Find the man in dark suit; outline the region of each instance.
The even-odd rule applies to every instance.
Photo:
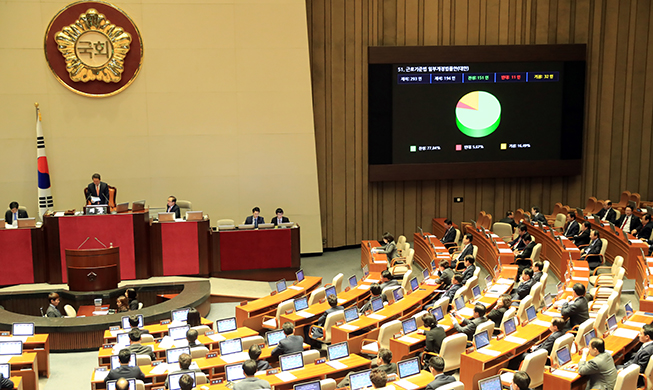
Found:
[[[121,378],[130,379],[136,379],[144,381],[146,377],[138,366],[130,367],[129,364],[131,354],[126,348],[119,351],[118,358],[120,363],[119,367],[110,371],[104,380],[105,385],[107,381],[116,380]]]
[[[381,283],[380,284],[381,290],[383,290],[388,287],[396,286],[400,286],[397,280],[392,279],[392,274],[387,270],[383,270],[381,273],[381,280],[380,278]]]
[[[532,278],[535,282],[533,283],[540,282],[543,273],[542,271],[544,266],[542,261],[536,261],[533,265],[533,274]],[[543,288],[545,287],[544,285]]]
[[[426,390],[435,390],[447,384],[455,382],[456,380],[453,376],[444,374],[445,363],[443,358],[439,356],[433,356],[429,361],[429,370],[435,379],[426,386]]]
[[[381,286],[377,283],[374,283],[370,286],[370,290],[371,296],[365,304],[359,309],[359,313],[362,314],[369,310],[372,310],[371,302],[373,298],[375,298],[381,296],[382,292]],[[385,296],[383,296],[382,299],[386,300]]]
[[[6,378],[3,377],[3,374],[0,373],[0,389],[14,389],[14,383],[10,379]]]
[[[165,388],[168,388],[169,382],[169,376],[173,374],[188,373],[197,372],[201,372],[200,368],[194,369],[190,369],[190,365],[192,364],[192,357],[188,354],[184,353],[179,356],[179,369],[168,373],[168,376],[165,381]]]
[[[653,228],[653,222],[650,214],[645,214],[642,218],[643,222],[635,232],[635,236],[640,239],[644,239],[648,241],[650,239]]]
[[[639,365],[641,374],[644,374],[650,358],[653,354],[653,325],[649,324],[645,324],[639,332],[639,340],[642,344],[640,348],[636,352],[632,352],[624,358],[624,364],[617,367],[620,370],[634,364]],[[638,385],[643,386],[643,379]]]
[[[48,297],[49,301],[49,305],[46,312],[46,317],[62,317],[62,315],[60,311],[59,311],[57,307],[60,302],[60,297],[58,293],[52,292],[54,293],[50,293]]]
[[[92,176],[92,183],[89,183],[88,188],[88,199],[91,200],[91,204],[98,205],[108,205],[109,201],[109,191],[108,184],[101,181],[101,177],[99,173],[94,173]],[[94,202],[90,197],[94,197],[99,199],[99,202],[96,198]]]
[[[630,205],[626,206],[624,214],[615,222],[615,225],[625,232],[635,234],[638,228],[641,224],[640,220],[637,216],[633,215],[633,211],[634,207]]]
[[[551,334],[542,342],[531,347],[531,352],[533,352],[542,349],[546,350],[548,355],[551,355],[553,346],[556,340],[561,336],[565,334],[564,330],[565,322],[562,318],[554,318],[551,323],[550,328]]]
[[[327,301],[330,306],[319,318],[316,323],[317,326],[324,327],[326,320],[328,315],[340,311],[344,311],[344,307],[339,305],[338,304],[338,300],[336,295],[330,294],[332,295],[327,296]],[[310,336],[313,339],[319,339],[323,337],[323,333],[322,329],[307,327],[313,330]]]
[[[249,225],[253,224],[257,228],[259,224],[263,224],[264,222],[264,218],[260,216],[259,217],[260,212],[260,208],[255,206],[252,210],[253,215],[246,217],[246,219],[244,223],[245,225]]]
[[[531,221],[534,222],[540,222],[544,225],[547,225],[547,221],[545,216],[541,213],[539,207],[535,206],[534,205],[531,209]]]
[[[463,318],[456,313],[452,313],[452,320],[454,328],[457,332],[466,334],[469,341],[471,341],[477,327],[481,324],[487,321],[487,318],[485,317],[486,309],[484,305],[480,303],[476,303],[474,307],[474,313],[472,318],[470,319]],[[462,320],[460,324],[458,323],[458,319]],[[461,324],[465,326],[461,326]]]
[[[262,352],[260,346],[257,344],[252,344],[249,349],[248,352],[249,357],[257,363],[257,371],[265,371],[273,367],[264,359],[260,360],[259,359]]]
[[[462,286],[462,275],[458,273],[455,273],[452,280],[452,285],[444,292],[442,298],[446,297],[449,298],[449,302],[451,303],[453,302],[453,298],[455,294]]]
[[[591,241],[589,245],[582,251],[581,255],[580,260],[586,260],[590,269],[590,272],[593,272],[595,268],[601,265],[602,261],[600,255],[602,247],[602,242],[600,239],[600,233],[593,229],[590,233],[590,237]]]
[[[444,259],[440,261],[439,266],[438,277],[434,278],[434,281],[441,284],[440,289],[446,289],[451,285],[453,276],[454,276],[454,271],[450,268],[450,264],[448,260]]]
[[[463,242],[463,248],[459,254],[452,254],[452,260],[451,267],[455,270],[463,268],[463,261],[467,255],[473,255],[473,247],[472,243],[473,239],[473,235],[470,233],[464,235]]]
[[[387,376],[388,375],[397,373],[397,369],[396,364],[391,362],[393,355],[389,349],[385,348],[380,348],[378,353],[377,358],[378,369],[385,372]],[[337,388],[342,388],[350,386],[349,376],[355,372],[349,372],[343,380],[337,384]]]
[[[179,219],[180,217],[181,219],[181,212],[179,207],[176,203],[177,199],[173,196],[171,196],[167,199],[167,203],[166,212],[175,213],[175,218]]]
[[[294,335],[294,325],[290,322],[285,322],[282,327],[283,331],[286,336],[285,338],[280,340],[278,344],[271,353],[271,356],[277,356],[290,353],[303,351],[303,337],[298,335]]]
[[[586,292],[585,286],[579,282],[573,285],[574,297],[568,297],[566,301],[562,305],[560,311],[564,319],[568,320],[568,328],[572,328],[577,325],[579,325],[590,318],[589,315],[588,302],[585,296]]]
[[[277,208],[275,212],[276,213],[276,217],[271,219],[270,223],[271,223],[276,226],[281,223],[286,223],[290,222],[288,218],[282,215],[284,214],[283,209],[279,208]]]
[[[564,231],[564,235],[569,238],[574,236],[578,234],[580,230],[580,226],[578,222],[576,220],[576,215],[575,211],[570,211],[568,214],[568,222]]]
[[[526,245],[523,240],[524,235],[528,234],[528,226],[523,224],[518,226],[520,227],[519,228],[518,235],[514,240],[509,243],[510,246],[513,251],[520,251],[524,249]]]
[[[456,231],[451,220],[449,219],[445,219],[444,223],[446,228],[444,236],[440,239],[440,242],[447,248],[456,245],[455,241],[456,235]]]
[[[250,359],[242,363],[242,368],[246,378],[242,380],[235,383],[232,390],[248,390],[267,389],[271,389],[270,383],[263,379],[259,378],[255,376],[257,369],[257,365],[255,361]]]
[[[600,217],[601,221],[608,221],[613,223],[613,225],[616,221],[616,212],[612,207],[612,203],[610,200],[606,200],[603,209],[602,209],[596,214]]]
[[[10,225],[19,218],[28,218],[28,213],[24,210],[19,210],[19,202],[14,201],[9,204],[9,210],[6,211],[5,216],[5,223]]]
[[[516,229],[518,226],[514,219],[514,214],[512,210],[508,210],[506,213],[506,217],[500,220],[499,222],[506,223],[507,223],[511,225],[513,229]]]
[[[494,308],[489,312],[487,316],[489,320],[491,320],[495,323],[495,327],[499,328],[504,316],[505,312],[510,308],[512,301],[511,296],[507,294],[503,294],[497,301],[497,303]]]
[[[513,379],[510,388],[512,390],[530,390],[531,379],[527,372],[523,371],[516,371],[513,376]]]
[[[591,224],[589,221],[585,221],[582,226],[581,229],[578,234],[572,237],[571,238],[571,239],[577,247],[579,247],[583,245],[588,245],[590,242],[590,238]]]
[[[521,277],[521,282],[515,291],[512,296],[512,300],[521,300],[528,296],[532,287],[536,283],[532,279],[533,274],[533,270],[531,268],[527,268],[522,272]]]
[[[425,336],[425,352],[428,352],[438,354],[440,353],[442,342],[446,338],[446,334],[443,328],[438,326],[437,318],[430,313],[426,313],[422,318],[424,326],[427,329],[424,334]]]
[[[518,270],[516,275],[516,279],[518,279],[523,271],[527,268],[531,267],[532,263],[531,257],[532,257],[533,250],[536,244],[532,239],[530,234],[526,233],[523,237],[523,242],[526,244],[523,251],[517,253],[515,257],[515,262],[518,266]]]
[[[462,278],[462,283],[463,285],[470,279],[474,276],[475,268],[476,270],[475,264],[474,266],[475,261],[474,257],[471,255],[469,255],[464,258],[464,262],[465,268],[462,274],[463,280]]]
[[[133,328],[128,333],[130,341],[130,345],[126,348],[130,353],[134,353],[138,355],[149,355],[152,361],[156,360],[156,357],[151,346],[144,346],[140,343],[141,341],[141,333],[139,329]]]

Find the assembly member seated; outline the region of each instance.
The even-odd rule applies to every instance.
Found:
[[[638,228],[641,224],[640,220],[637,216],[633,215],[633,211],[634,207],[631,205],[626,206],[624,214],[616,221],[615,225],[625,232],[629,233],[636,234]]]
[[[121,378],[130,379],[145,380],[145,376],[141,370],[138,366],[132,367],[128,366],[131,356],[131,352],[127,349],[121,349],[118,354],[118,358],[120,363],[119,367],[110,371],[104,381],[106,385],[107,381],[117,380]]]
[[[428,364],[429,370],[435,379],[426,386],[426,390],[435,390],[447,384],[455,382],[456,380],[452,375],[448,375],[444,373],[445,362],[443,358],[439,356],[434,356],[429,360]]]
[[[267,361],[263,359],[259,360],[260,356],[262,352],[260,346],[257,344],[252,344],[248,351],[249,358],[257,363],[257,371],[265,371],[273,367]]]
[[[653,325],[649,324],[645,324],[639,332],[639,342],[643,344],[641,346],[636,352],[632,352],[624,358],[624,364],[617,367],[620,370],[634,364],[639,365],[641,374],[644,374],[650,359],[653,354]],[[638,379],[642,382],[638,382],[639,386],[643,387],[644,383],[641,377]]]
[[[60,302],[60,298],[58,293],[50,293],[48,297],[49,301],[49,305],[46,312],[46,317],[62,317],[62,315],[60,311],[59,311],[57,307]]]
[[[290,222],[288,218],[282,215],[284,214],[283,209],[279,208],[277,208],[275,212],[276,213],[276,217],[271,219],[271,223],[275,226],[279,225],[281,223],[288,223]]]
[[[579,233],[580,229],[580,225],[579,224],[576,220],[576,215],[575,211],[570,211],[568,214],[568,221],[566,226],[564,230],[564,236],[570,238],[575,236]]]
[[[101,181],[101,177],[99,173],[94,173],[92,176],[92,183],[89,183],[88,188],[88,200],[90,200],[92,205],[108,205],[109,201],[109,191],[108,184]],[[93,200],[91,197],[97,198]]]
[[[256,361],[249,359],[242,363],[242,368],[245,375],[245,379],[235,383],[232,390],[246,390],[267,389],[271,389],[270,383],[260,378],[254,377],[257,370],[257,365]]]
[[[530,268],[526,268],[522,273],[521,278],[521,282],[513,293],[512,296],[512,300],[522,300],[530,294],[531,289],[535,283],[532,278],[533,274],[533,270]],[[519,304],[515,302],[516,306]]]
[[[264,218],[259,215],[260,213],[260,208],[255,206],[252,210],[253,215],[246,217],[246,219],[244,223],[246,225],[251,225],[253,224],[256,228],[260,224],[264,224]]]
[[[588,389],[605,390],[613,390],[617,379],[617,372],[612,355],[605,350],[605,344],[603,339],[595,338],[590,341],[588,348],[584,348],[581,358],[578,364],[578,373],[582,376],[588,377]],[[588,361],[587,356],[589,353],[593,358]]]
[[[180,390],[191,390],[194,388],[194,384],[193,379],[190,375],[186,374],[183,374],[179,380],[179,382]]]
[[[145,355],[149,356],[153,362],[156,358],[156,357],[151,346],[144,346],[140,343],[141,341],[141,333],[139,329],[131,329],[128,334],[130,340],[130,344],[127,348],[130,353],[134,353],[137,355]]]
[[[177,201],[176,197],[172,196],[171,196],[167,199],[167,203],[166,212],[172,213],[174,212],[177,219],[181,218],[181,212],[179,207],[176,203]]]
[[[653,230],[653,224],[652,217],[650,214],[646,214],[642,217],[643,221],[639,228],[635,229],[635,236],[640,239],[644,240],[649,241]]]
[[[579,247],[590,244],[590,238],[591,224],[589,221],[585,221],[582,226],[580,231],[575,235],[571,237],[571,239],[577,247],[581,248]]]
[[[205,345],[204,344],[197,340],[199,336],[199,332],[195,329],[192,328],[187,331],[186,335],[186,339],[190,348],[205,347]]]
[[[596,214],[600,217],[601,221],[608,221],[613,223],[613,225],[616,221],[616,212],[612,207],[612,203],[610,200],[606,200],[604,204],[604,207]]]
[[[24,210],[19,210],[19,202],[14,201],[9,204],[9,210],[6,211],[5,216],[5,223],[11,225],[19,218],[28,218],[28,213]]]
[[[516,277],[517,279],[525,269],[531,267],[532,263],[532,254],[536,244],[532,239],[531,235],[526,232],[523,236],[523,241],[525,245],[524,249],[520,252],[515,255],[515,262],[518,266]]]
[[[556,340],[561,336],[565,334],[564,327],[566,322],[561,318],[554,318],[551,323],[549,329],[551,333],[544,341],[531,347],[531,352],[534,352],[538,350],[542,349],[546,350],[548,355],[551,355],[553,346]]]
[[[327,296],[327,301],[330,307],[320,316],[315,325],[320,327],[324,327],[327,317],[329,314],[344,310],[343,306],[338,305],[338,299],[336,295],[332,294]],[[311,330],[310,339],[319,339],[323,337],[323,330],[320,328],[306,327]],[[311,340],[311,344],[318,346],[319,344]]]
[[[397,373],[397,369],[396,364],[391,362],[393,355],[389,349],[385,348],[380,348],[377,357],[377,369],[384,371],[388,375]],[[349,372],[344,379],[337,384],[337,388],[342,388],[350,386],[350,375],[355,372]]]
[[[544,225],[547,225],[547,221],[545,216],[541,213],[539,207],[535,206],[534,205],[531,209],[531,221],[534,222],[540,222]]]
[[[499,222],[510,224],[514,231],[518,226],[517,222],[514,219],[514,214],[512,210],[508,210],[506,213],[506,217],[500,220]]]
[[[440,241],[446,248],[450,248],[452,246],[456,245],[455,241],[456,235],[456,231],[451,220],[446,218],[444,222],[445,226],[445,232],[444,236],[440,239]]]
[[[457,332],[466,334],[469,341],[471,341],[477,327],[482,323],[487,321],[487,318],[485,317],[486,309],[484,305],[480,303],[476,303],[473,310],[474,310],[473,316],[471,320],[469,319],[463,318],[454,312],[452,315],[453,316],[452,320],[454,328]],[[461,322],[462,326],[458,323],[458,319],[462,320]]]
[[[188,354],[184,353],[179,356],[179,365],[180,369],[172,372],[168,372],[168,376],[165,381],[165,387],[168,388],[169,382],[169,376],[173,374],[185,373],[198,372],[202,371],[199,369],[190,369],[190,365],[192,364],[192,357]]]
[[[560,311],[564,319],[569,321],[567,327],[568,328],[572,328],[577,325],[579,325],[590,318],[589,315],[588,302],[585,296],[586,292],[585,286],[579,282],[573,285],[574,297],[567,297],[567,301],[563,301]]]
[[[590,233],[590,237],[591,241],[589,245],[583,249],[581,255],[580,260],[584,260],[588,262],[588,267],[590,268],[590,272],[593,272],[597,267],[601,265],[602,261],[601,257],[597,255],[601,253],[602,246],[602,242],[600,239],[600,233],[593,229]]]
[[[286,336],[285,338],[280,340],[278,344],[271,353],[271,356],[277,356],[290,353],[299,352],[303,351],[303,337],[298,335],[294,335],[294,325],[290,322],[285,322],[282,327],[283,331]]]
[[[370,291],[371,295],[367,302],[359,309],[359,313],[362,314],[366,313],[369,309],[371,312],[372,308],[371,303],[372,299],[381,296],[382,292],[381,286],[377,283],[373,283],[370,287]],[[382,298],[383,299],[387,300],[384,295]]]

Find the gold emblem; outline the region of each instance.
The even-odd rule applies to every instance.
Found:
[[[116,83],[120,82],[124,68],[124,60],[129,51],[132,40],[131,35],[120,27],[113,24],[95,9],[91,8],[81,15],[75,23],[65,27],[54,36],[57,47],[66,61],[66,68],[72,81],[79,81],[86,82],[96,80]]]

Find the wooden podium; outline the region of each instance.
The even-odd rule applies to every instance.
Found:
[[[92,291],[116,289],[120,280],[120,260],[119,247],[109,247],[111,248],[91,249],[65,249],[69,291]]]

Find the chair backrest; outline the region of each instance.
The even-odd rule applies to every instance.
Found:
[[[548,357],[546,349],[540,349],[532,353],[527,353],[524,357],[524,359],[520,367],[520,371],[525,371],[529,376],[531,380],[530,387],[533,388],[539,387],[543,382],[543,375],[547,358]]]
[[[185,200],[177,200],[176,204],[179,206],[180,210],[182,216],[184,216],[186,211],[192,211],[192,202]]]
[[[542,277],[540,278],[540,282],[542,287],[540,289],[540,293],[539,300],[540,304],[542,303],[544,299],[546,286],[548,279],[548,273],[543,273]]]
[[[136,390],[145,390],[145,386],[143,381],[138,379],[135,381],[136,385]]]
[[[202,358],[206,356],[206,355],[209,351],[207,347],[203,346],[198,346],[200,347],[195,347],[191,348],[191,356],[193,359]]]
[[[76,311],[71,305],[67,304],[64,307],[64,311],[66,312],[66,316],[71,317],[76,317]]]
[[[575,338],[574,341],[578,347],[579,348],[581,349],[587,346],[585,342],[584,335],[586,333],[593,329],[594,322],[595,320],[590,318],[579,325],[577,333]]]
[[[409,282],[413,275],[412,269],[409,269],[403,276],[402,283],[401,281],[401,286],[404,290],[405,294],[407,294],[409,290],[411,290],[410,284]]]
[[[220,219],[218,220],[217,221],[217,226],[230,226],[235,225],[235,221],[232,219]]]
[[[458,289],[454,295],[454,302],[455,300],[455,299],[462,295],[467,301],[468,297],[467,293],[468,291],[467,287],[464,286],[459,289]]]
[[[111,211],[115,211],[116,207],[117,191],[116,187],[109,185],[107,185],[109,192],[109,200],[108,204],[110,208]]]
[[[475,331],[475,334],[481,333],[485,331],[489,331],[489,334],[492,335],[495,325],[494,321],[490,320],[488,320],[478,325]]]
[[[459,381],[457,381],[441,386],[438,387],[438,390],[465,390],[465,387],[463,382]]]
[[[541,302],[541,295],[543,287],[543,284],[540,282],[536,282],[531,288],[530,293],[531,298],[532,296],[532,303],[536,309],[536,310],[539,309]]]
[[[608,318],[612,315],[617,313],[619,307],[620,301],[620,293],[616,291],[613,291],[608,298],[607,302],[606,303],[608,307],[607,316]]]
[[[478,250],[478,246],[474,245],[472,245],[473,247],[473,256],[476,261],[477,258]]]
[[[626,190],[622,192],[622,193],[618,204],[623,207],[624,207],[629,204],[628,203],[630,199],[631,193],[631,192]]]
[[[383,289],[382,294],[385,295],[387,301],[389,302],[393,302],[393,298],[394,299],[392,291],[398,288],[403,288],[400,286],[390,286]]]
[[[154,336],[148,333],[149,334],[141,334],[141,343],[153,343],[154,341]]]
[[[398,238],[396,243],[397,245],[406,243],[406,237],[404,235],[400,235]]]
[[[319,287],[315,289],[311,292],[311,293],[308,300],[308,305],[310,306],[318,302],[326,296],[325,289],[325,287]]]
[[[554,222],[554,227],[564,227],[564,226],[566,222],[566,218],[565,214],[560,213],[556,215],[556,218]]]
[[[616,220],[618,220],[621,216],[621,212],[617,209],[615,209],[616,215]]]
[[[344,320],[344,311],[341,310],[328,314],[324,325],[324,343],[331,343],[331,329],[335,326],[338,321]]]
[[[474,277],[479,278],[480,273],[481,269],[481,267],[480,266],[476,266],[473,274]]]
[[[618,279],[615,283],[613,290],[613,291],[617,291],[620,295],[623,287],[623,279]]]
[[[645,390],[649,390],[653,389],[653,381],[651,380],[653,373],[653,354],[649,359],[647,366],[646,366],[644,374],[647,379],[647,385]]]
[[[623,279],[625,275],[625,268],[623,267],[619,267],[615,276],[615,279],[618,280],[623,280]]]
[[[609,308],[609,304],[605,302],[598,311],[596,317],[594,321],[593,327],[595,330],[598,337],[602,337],[605,332],[607,331],[606,327],[606,323],[608,316]]]
[[[341,292],[342,290],[342,280],[343,282],[344,274],[342,273],[338,273],[332,280],[332,285],[335,287],[336,291],[337,294]]]
[[[197,330],[199,336],[200,335],[204,335],[206,332],[211,330],[211,328],[209,326],[205,325],[200,325],[198,326],[193,327],[190,329],[194,329]]]
[[[641,197],[639,193],[632,193],[629,198],[629,201],[635,203],[635,207],[637,208],[641,207],[640,206]]]
[[[478,285],[478,277],[472,276],[470,279],[469,278],[465,284],[465,288],[466,286],[470,292],[473,288],[474,287]],[[479,268],[478,266],[477,269]]]
[[[607,239],[603,238],[600,238],[602,245],[600,253],[603,257],[604,256],[607,249],[608,243]]]
[[[408,248],[406,252],[406,264],[412,267],[414,256],[415,250],[412,248]]]
[[[589,197],[586,203],[586,206],[584,212],[587,213],[593,213],[596,207],[597,199],[594,197]]]
[[[623,266],[624,258],[621,256],[619,255],[615,257],[613,262],[611,271],[612,275],[616,275],[619,269],[619,267],[622,267]]]
[[[556,202],[553,208],[553,210],[551,214],[551,215],[555,215],[557,219],[557,213],[558,215],[561,211],[563,206],[562,205],[559,201],[557,204]]]
[[[495,222],[492,228],[492,232],[499,236],[499,237],[503,237],[512,236],[513,232],[513,229],[511,225],[507,223],[501,222]]]
[[[440,356],[445,360],[445,372],[447,372],[460,367],[460,362],[461,356],[465,351],[467,343],[467,336],[463,333],[458,333],[446,337],[443,339],[440,352]]]
[[[505,330],[504,323],[510,319],[516,316],[517,309],[514,307],[510,307],[504,314],[500,323],[500,329],[505,335]]]
[[[526,310],[532,303],[532,298],[530,295],[523,298],[519,304],[516,316],[518,317],[520,323],[522,323],[526,322],[528,318],[527,315]]]
[[[378,338],[379,348],[389,348],[389,342],[393,335],[402,331],[402,325],[401,321],[397,320],[393,320],[383,324],[380,328]]]
[[[549,270],[550,266],[550,262],[548,260],[544,260],[543,263],[543,267],[542,272],[545,274],[547,274]]]
[[[640,366],[633,364],[627,367],[617,374],[617,378],[615,384],[614,390],[625,390],[636,389],[640,370]]]
[[[541,243],[537,243],[534,247],[532,253],[531,258],[533,262],[539,261],[542,248],[542,244]]]
[[[423,325],[423,316],[428,313],[426,310],[422,310],[414,315],[413,316],[416,320],[417,327],[422,327]]]
[[[448,309],[450,301],[448,297],[444,297],[439,299],[434,303],[434,307],[435,307],[439,306],[441,309],[443,314],[446,314],[448,311]]]
[[[460,242],[461,232],[459,229],[455,229],[456,233],[454,242],[457,244]]]
[[[563,347],[563,346],[567,346],[570,352],[572,351],[572,347],[574,340],[574,335],[570,333],[566,333],[555,340],[554,345],[553,343],[552,351],[549,357],[553,361],[557,362],[557,358],[556,351]]]
[[[276,315],[275,315],[277,322],[277,324],[280,328],[280,316],[284,314],[287,310],[294,309],[294,304],[292,299],[290,299],[280,303],[277,308]]]
[[[302,351],[302,354],[304,365],[314,363],[314,361],[320,357],[320,351],[315,349],[312,349],[308,350]]]
[[[151,364],[151,357],[148,355],[136,355],[136,362],[137,366],[150,366]]]
[[[265,341],[263,337],[259,335],[257,335],[253,336],[245,337],[241,339],[243,351],[248,350],[251,346],[255,344],[259,345],[265,343]]]
[[[321,390],[335,390],[337,386],[335,380],[331,378],[326,378],[328,379],[324,379],[320,380],[320,386]]]

